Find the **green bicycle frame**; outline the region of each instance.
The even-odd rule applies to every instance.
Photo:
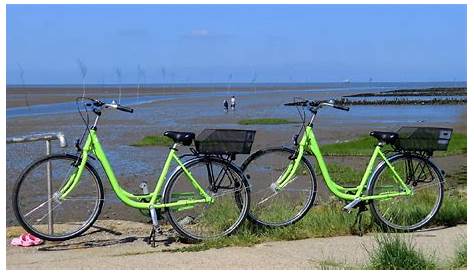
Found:
[[[209,195],[206,192],[192,175],[190,171],[186,168],[177,155],[175,147],[171,148],[164,164],[162,172],[157,181],[154,191],[148,194],[138,195],[130,193],[121,187],[117,179],[97,136],[95,129],[90,129],[85,143],[82,150],[81,160],[75,172],[68,179],[59,191],[60,193],[60,199],[65,199],[70,192],[75,188],[80,181],[82,173],[88,160],[89,154],[93,154],[101,164],[111,185],[113,190],[119,199],[125,204],[131,207],[142,209],[173,207],[180,207],[184,208],[199,203],[211,203],[215,200]],[[161,197],[161,191],[173,159],[184,172],[192,186],[198,191],[201,196],[199,200],[194,198],[194,193],[179,193],[179,200],[169,203],[160,203]]]
[[[378,144],[375,148],[360,183],[357,187],[343,187],[332,180],[313,131],[312,125],[307,125],[305,131],[305,132],[298,146],[298,152],[295,160],[291,162],[287,168],[279,178],[276,183],[276,190],[280,190],[291,183],[297,171],[304,153],[308,152],[314,156],[319,166],[324,180],[330,191],[338,197],[344,200],[351,200],[360,199],[361,201],[368,200],[378,200],[387,199],[399,196],[411,195],[412,191],[404,182],[381,150],[381,144]],[[377,194],[378,195],[366,195],[362,193],[367,187],[367,183],[375,165],[377,157],[380,157],[387,165],[390,170],[395,181],[399,183],[403,191],[389,191]]]

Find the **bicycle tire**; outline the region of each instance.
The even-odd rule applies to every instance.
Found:
[[[102,183],[98,174],[94,167],[88,163],[86,163],[81,179],[84,178],[84,173],[87,171],[93,180],[96,187],[97,200],[90,215],[85,220],[83,224],[73,231],[57,235],[53,234],[53,235],[41,231],[29,222],[26,218],[25,214],[22,210],[20,203],[26,203],[25,198],[21,198],[22,185],[29,183],[28,182],[29,175],[34,176],[33,170],[34,171],[44,163],[58,160],[62,161],[66,160],[71,163],[78,161],[79,157],[67,154],[54,154],[36,160],[24,169],[18,178],[14,186],[12,196],[13,211],[20,225],[28,232],[41,239],[51,241],[64,241],[78,236],[85,232],[97,219],[102,209],[104,196]],[[58,204],[53,208],[54,214],[57,214],[56,208],[64,202],[60,203],[53,200]],[[72,215],[64,214],[66,219],[70,221]],[[68,221],[64,223],[59,223],[56,225],[68,226]],[[38,209],[45,205],[43,201],[43,205],[39,204]],[[75,193],[75,189],[70,193]],[[52,171],[54,173],[54,165]],[[61,208],[65,208],[64,204]],[[45,225],[37,225],[41,227]]]
[[[419,167],[422,173],[426,167],[435,172],[430,175],[437,179],[437,183],[433,184],[436,196],[436,200],[433,206],[425,216],[420,220],[412,224],[408,224],[409,220],[416,218],[417,215],[425,215],[421,213],[424,205],[416,200],[408,207],[406,201],[410,196],[401,196],[386,200],[373,200],[369,201],[369,205],[371,213],[378,224],[386,231],[409,232],[415,231],[427,225],[436,215],[441,207],[444,195],[444,177],[440,169],[431,161],[425,157],[416,154],[406,153],[398,153],[387,159],[400,175],[414,191],[413,197],[419,193],[418,197],[425,203],[428,198],[431,198],[426,191],[422,192],[426,187],[417,189],[418,183],[410,182],[411,179],[407,180],[403,178],[407,172],[400,174],[400,166],[397,171],[397,162],[414,159],[424,165]],[[393,223],[396,221],[390,221],[381,213],[382,207],[378,205],[385,201],[392,201],[395,205],[386,206],[385,215],[397,205],[403,207],[397,212],[409,210],[406,214],[397,213],[393,216],[401,216],[399,224]],[[375,189],[378,179],[383,177],[382,172],[386,170],[388,166],[385,162],[381,162],[375,170],[368,184],[368,195],[372,195],[377,194]],[[408,162],[403,162],[403,166],[408,165]],[[410,176],[414,176],[411,172],[408,172]],[[385,184],[384,188],[388,188]],[[379,185],[383,184],[383,180],[380,184]],[[405,222],[405,225],[400,223]]]
[[[232,233],[240,226],[247,216],[250,196],[249,186],[240,169],[229,161],[219,158],[211,156],[205,156],[190,160],[183,164],[186,168],[208,193],[215,198],[214,204],[198,204],[187,209],[182,210],[182,216],[177,208],[166,208],[165,213],[169,222],[176,231],[184,238],[191,242],[195,242],[223,237]],[[223,194],[218,194],[219,188],[215,189],[208,185],[206,186],[202,185],[205,177],[209,178],[208,174],[202,174],[196,169],[201,165],[216,164],[228,169],[229,174],[233,174],[233,178],[229,179],[229,188],[231,188],[228,192],[222,192],[229,194],[227,198],[221,198]],[[194,193],[195,197],[200,197],[199,193],[194,189],[185,174],[183,168],[179,167],[170,177],[165,187],[163,202],[168,203],[172,202],[173,193],[178,194],[178,192],[174,192],[175,188],[182,188],[187,184]],[[230,225],[226,226],[223,230],[217,233],[218,225],[224,226],[225,221],[225,217],[236,220],[229,221]],[[195,214],[202,206],[205,207],[206,212],[196,216]],[[213,210],[219,211],[223,214],[218,214],[214,217],[209,217]],[[199,234],[198,230],[203,232],[207,229],[210,235]],[[207,220],[209,226],[204,228]],[[180,179],[184,177],[183,185]],[[231,214],[232,209],[237,211]],[[186,224],[185,219],[190,221]],[[235,184],[232,188],[231,183]],[[232,204],[236,205],[235,209]],[[228,217],[229,213],[232,217]],[[223,210],[224,208],[228,211]]]
[[[306,178],[302,178],[304,189],[308,193],[304,199],[303,206],[298,210],[293,213],[283,214],[289,216],[281,220],[277,220],[278,215],[272,215],[272,209],[273,205],[270,205],[268,212],[269,217],[265,217],[263,213],[259,213],[259,211],[264,211],[257,208],[257,200],[255,196],[264,190],[253,188],[258,182],[252,182],[253,172],[251,170],[253,164],[257,165],[256,161],[260,158],[267,157],[271,154],[281,153],[285,156],[281,159],[288,158],[296,152],[291,149],[283,147],[275,147],[273,148],[267,148],[256,152],[249,156],[244,162],[241,167],[244,174],[250,180],[251,188],[252,202],[249,209],[248,219],[254,224],[266,227],[284,227],[295,223],[302,219],[308,212],[314,203],[317,191],[316,177],[310,162],[303,156],[301,160],[300,166],[303,166],[306,171]],[[295,203],[295,199],[283,199],[288,202],[285,206],[281,200],[275,201],[275,205],[278,203],[279,210],[284,211],[280,208],[291,208]],[[263,183],[265,187],[271,188],[272,181]],[[271,170],[278,170],[279,168],[275,167],[271,167]],[[277,156],[270,156],[270,159],[275,159]],[[264,178],[269,178],[268,174],[264,174]],[[286,168],[287,164],[286,164],[279,169]],[[285,193],[284,191],[279,193]]]

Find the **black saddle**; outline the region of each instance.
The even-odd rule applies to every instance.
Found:
[[[183,132],[171,131],[167,131],[165,132],[164,133],[164,137],[165,136],[172,139],[175,143],[179,143],[183,145],[187,146],[191,145],[195,137],[195,134],[191,132]]]
[[[399,136],[397,133],[393,132],[371,131],[369,135],[377,139],[378,141],[383,142],[387,144],[390,144],[395,145],[397,140],[398,140]]]

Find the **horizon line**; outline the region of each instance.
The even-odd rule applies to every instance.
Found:
[[[390,83],[466,83],[467,85],[467,80],[438,80],[436,81],[348,81],[350,82],[342,81],[297,81],[293,82],[281,81],[257,82],[191,82],[187,83],[179,82],[155,83],[108,83],[97,83],[85,84],[84,86],[95,86],[93,87],[102,86],[118,86],[127,87],[131,86],[136,87],[137,85],[144,86],[160,86],[175,85],[179,86],[206,85],[212,86],[221,85],[237,84],[240,85],[256,85],[279,84],[344,84],[348,85],[353,84],[367,84]],[[6,83],[6,87],[24,87],[47,86],[72,86],[83,87],[83,84],[84,83],[60,83],[56,84],[46,83],[20,84],[22,83],[10,84]]]

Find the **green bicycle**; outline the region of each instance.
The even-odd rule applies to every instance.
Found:
[[[333,100],[325,101],[303,101],[284,104],[288,106],[296,106],[303,121],[302,127],[293,140],[296,149],[281,147],[268,148],[256,152],[244,161],[241,168],[249,181],[252,197],[249,212],[249,219],[259,225],[274,227],[290,225],[304,217],[314,203],[317,189],[315,172],[305,155],[311,155],[315,157],[324,181],[330,192],[347,203],[344,209],[348,211],[359,207],[359,213],[366,210],[368,205],[377,223],[385,229],[404,231],[414,231],[429,223],[441,207],[444,189],[444,173],[429,159],[434,150],[445,150],[451,137],[452,129],[402,127],[398,133],[373,131],[370,135],[375,137],[378,141],[360,182],[357,186],[348,187],[337,183],[332,179],[313,131],[313,123],[319,110],[325,106],[349,112],[349,107],[335,104]],[[304,112],[299,111],[299,107],[309,110],[312,114],[310,121],[306,124]],[[382,149],[384,145],[392,145],[392,154],[388,156]],[[304,130],[303,135],[299,138],[300,133]],[[376,165],[378,157],[380,162]]]
[[[97,136],[98,121],[104,109],[113,109],[132,113],[133,109],[112,102],[108,103],[88,98],[80,98],[84,104],[87,114],[91,109],[96,116],[93,125],[89,127],[89,113],[86,119],[79,110],[86,126],[82,139],[86,142],[79,141],[75,144],[78,150],[77,155],[65,154],[50,155],[34,162],[25,169],[19,177],[14,187],[12,201],[16,218],[26,231],[42,239],[53,241],[62,241],[81,235],[94,223],[100,214],[104,199],[103,187],[99,174],[89,160],[95,158],[102,167],[118,199],[128,206],[144,211],[149,211],[153,226],[148,242],[154,245],[155,233],[160,232],[159,215],[163,212],[169,224],[183,237],[192,241],[206,240],[231,234],[247,216],[249,201],[249,187],[239,168],[230,161],[216,155],[203,155],[195,151],[191,154],[192,158],[184,162],[177,155],[178,145],[189,146],[195,138],[194,133],[168,131],[163,134],[174,141],[164,164],[163,169],[152,192],[144,191],[144,194],[132,194],[121,187]],[[173,160],[178,165],[167,178]]]

